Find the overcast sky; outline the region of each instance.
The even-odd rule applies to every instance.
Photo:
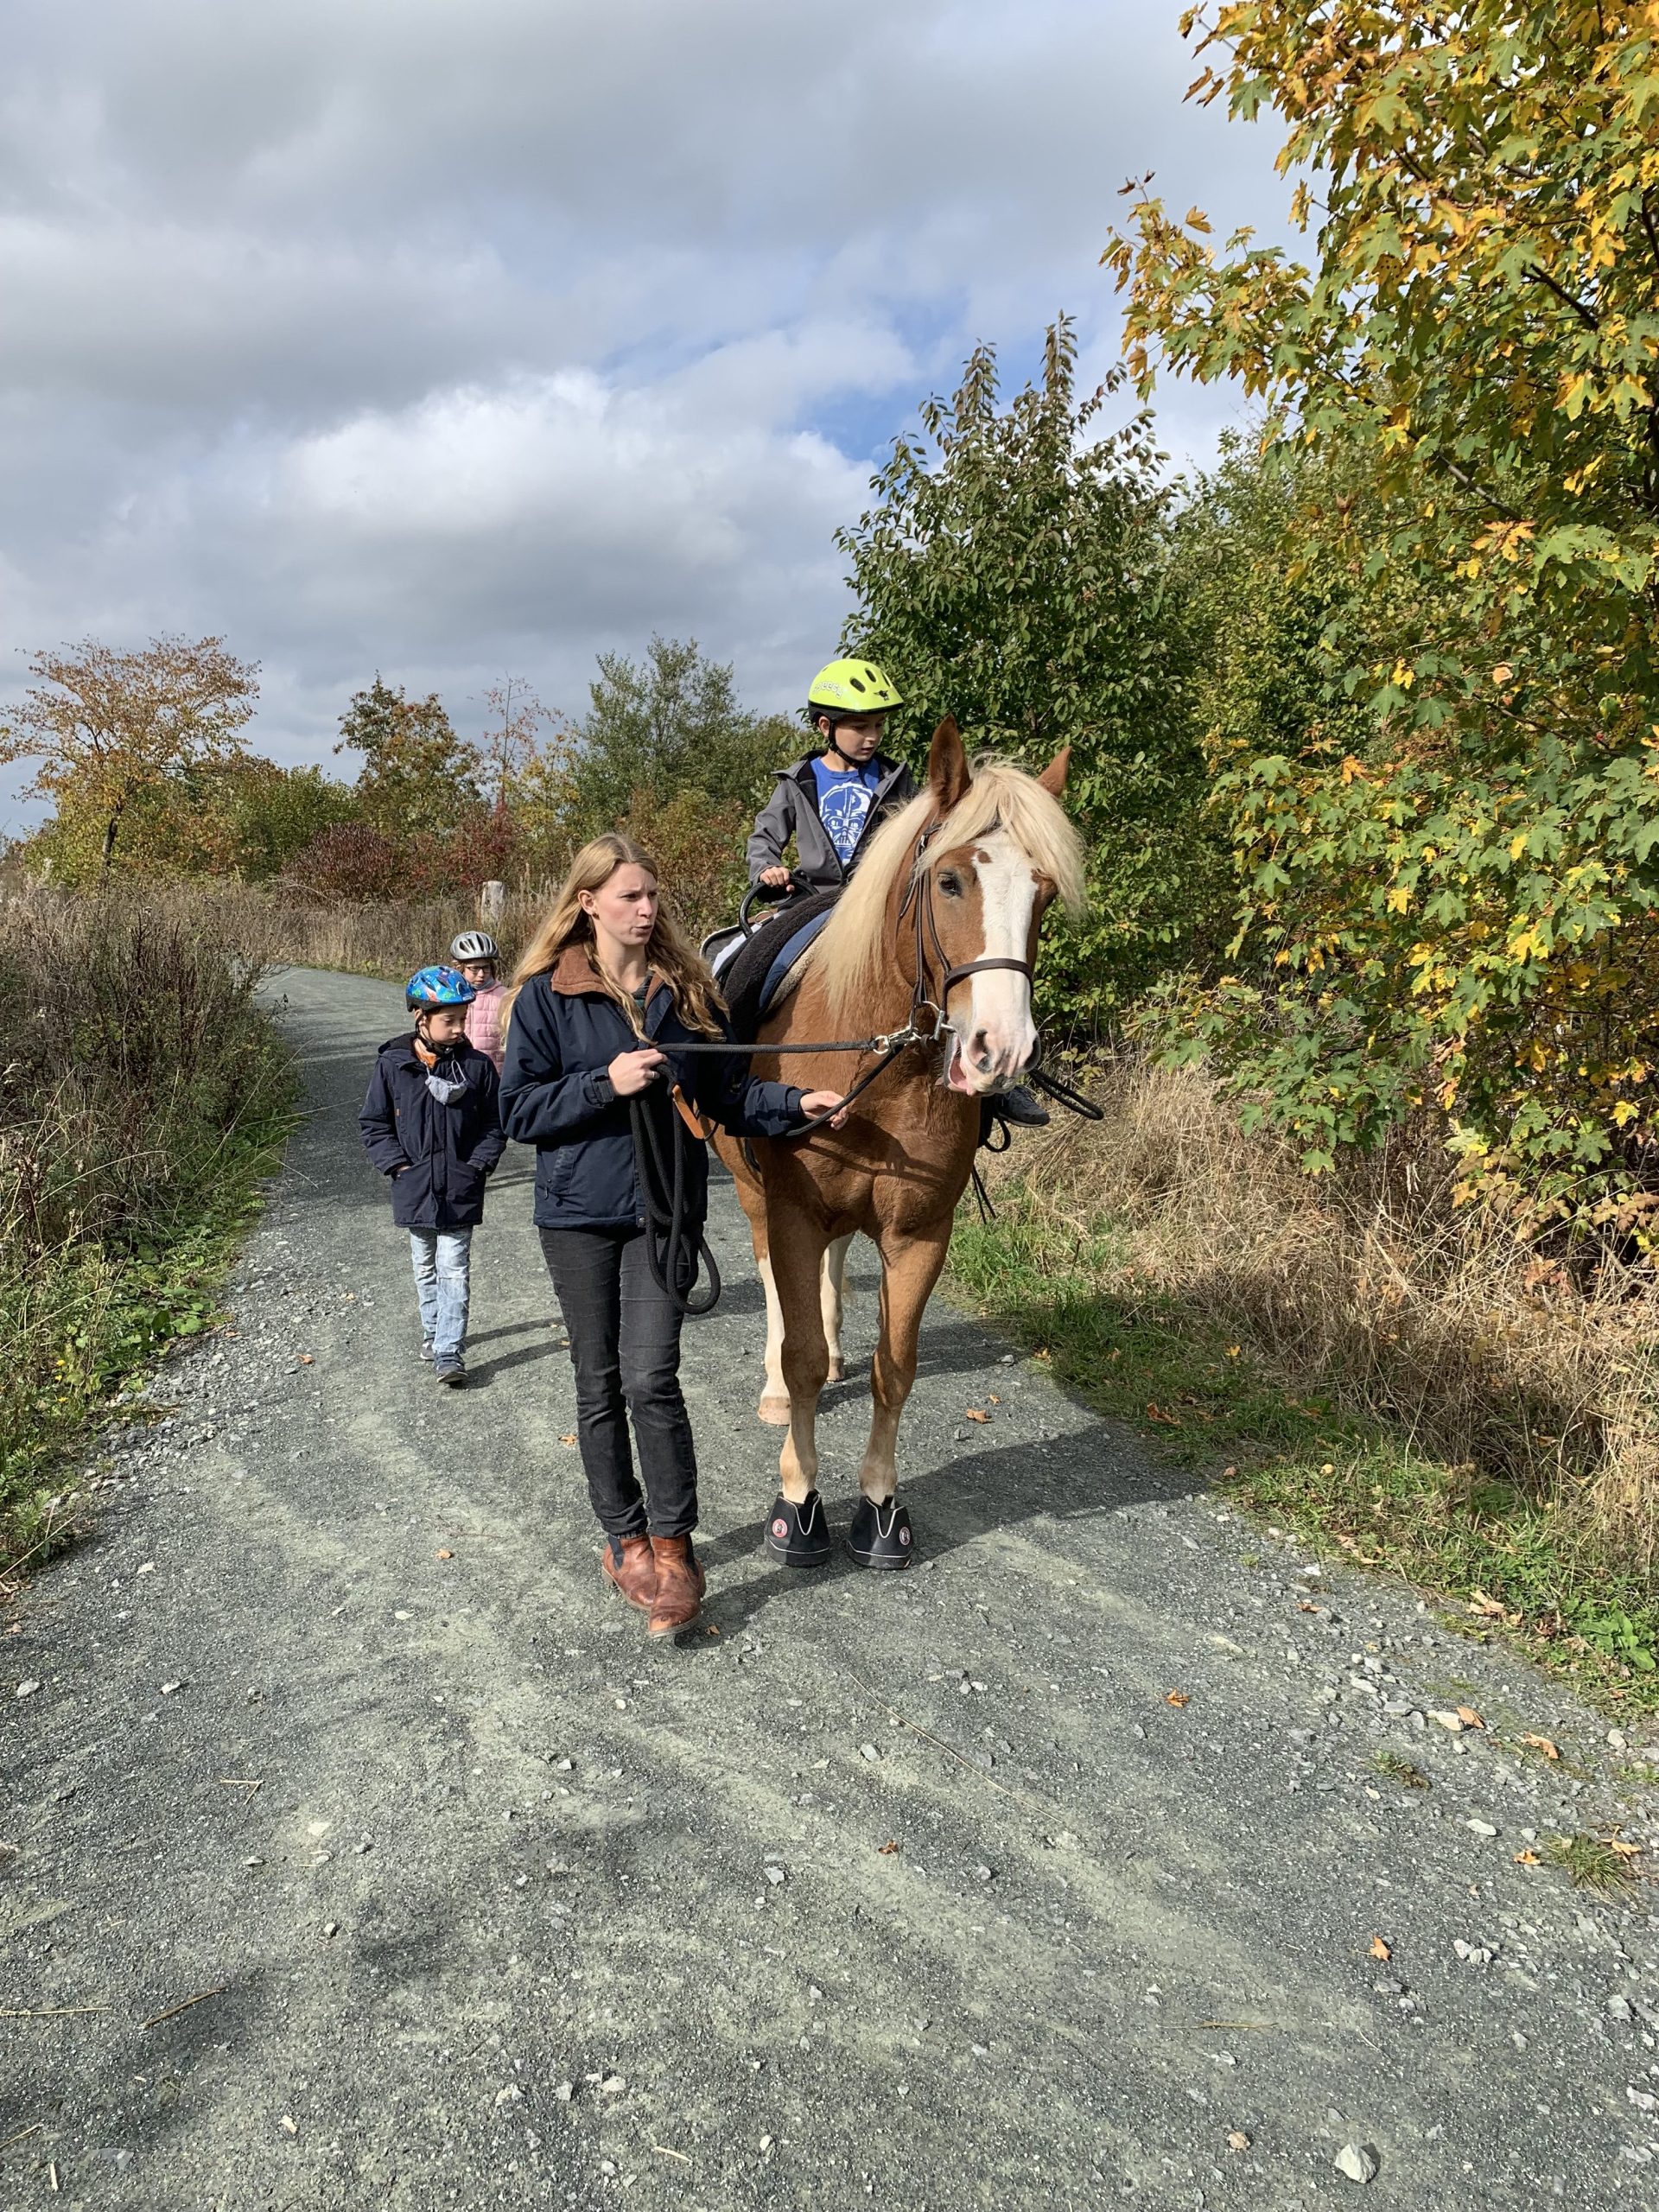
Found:
[[[752,704],[790,707],[834,645],[847,601],[832,531],[860,513],[881,452],[981,339],[1022,375],[1057,309],[1076,314],[1093,374],[1116,354],[1116,299],[1097,260],[1128,175],[1153,168],[1171,201],[1279,231],[1285,192],[1271,174],[1275,136],[1181,104],[1194,68],[1168,0],[9,0],[0,152],[0,701],[17,690],[29,650],[89,635],[134,645],[159,632],[217,632],[264,667],[257,747],[280,760],[326,759],[346,695],[373,675],[441,694],[466,728],[484,685],[507,671],[530,677],[550,706],[580,713],[596,652],[679,634],[732,661]],[[1163,441],[1184,455],[1207,451],[1231,403],[1173,386],[1160,400]],[[0,789],[0,828],[26,816]]]

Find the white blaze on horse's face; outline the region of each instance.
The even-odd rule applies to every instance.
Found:
[[[957,1033],[947,1077],[952,1088],[981,1094],[1005,1087],[1030,1065],[1037,1047],[1029,976],[1014,968],[995,968],[963,979],[951,993],[949,1015]],[[1006,832],[994,831],[973,848],[972,861],[981,899],[984,945],[976,957],[1027,962],[1031,958],[1039,886],[1029,857]]]

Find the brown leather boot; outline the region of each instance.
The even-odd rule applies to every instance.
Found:
[[[650,1538],[656,1572],[656,1592],[647,1630],[652,1637],[671,1637],[693,1624],[699,1615],[706,1580],[703,1569],[695,1557],[690,1535]]]
[[[601,1559],[601,1572],[631,1605],[650,1613],[657,1595],[658,1573],[650,1538],[643,1535],[620,1537],[608,1537]]]

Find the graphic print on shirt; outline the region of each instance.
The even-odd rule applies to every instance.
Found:
[[[833,773],[819,760],[813,763],[820,818],[843,867],[849,865],[857,849],[880,779],[880,773],[868,766],[855,772]]]

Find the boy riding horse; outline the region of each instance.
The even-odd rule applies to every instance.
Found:
[[[887,713],[903,703],[900,693],[879,665],[860,658],[841,658],[821,669],[808,690],[808,720],[823,747],[777,772],[777,787],[757,818],[746,850],[751,885],[815,892],[837,890],[846,883],[880,821],[915,798],[918,788],[908,768],[880,751]],[[982,1142],[993,1116],[1027,1126],[1043,1126],[1050,1116],[1028,1090],[1017,1086],[1001,1093],[986,1110]],[[797,856],[791,869],[783,857],[792,836]]]

